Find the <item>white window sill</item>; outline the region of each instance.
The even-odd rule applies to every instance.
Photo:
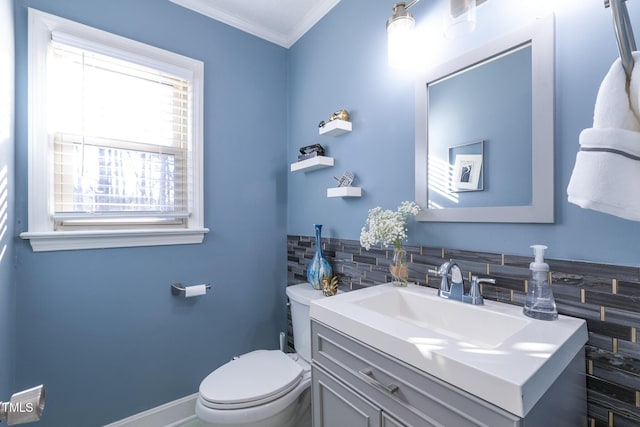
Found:
[[[149,246],[191,244],[201,244],[209,228],[198,228],[196,229],[152,229],[138,230],[134,229],[128,230],[68,231],[44,232],[24,232],[20,234],[20,238],[29,240],[34,252],[91,249],[115,248]]]

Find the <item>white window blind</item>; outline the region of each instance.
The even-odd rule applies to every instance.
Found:
[[[55,229],[69,229],[88,226],[95,227],[186,226],[190,208],[190,159],[191,83],[188,79],[133,62],[61,42],[53,38],[49,55],[48,133],[53,147],[53,216]]]

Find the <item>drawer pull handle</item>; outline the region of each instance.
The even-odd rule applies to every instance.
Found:
[[[357,372],[370,384],[383,390],[391,394],[395,393],[398,389],[398,386],[394,384],[385,385],[381,383],[373,377],[373,373],[371,368],[365,368]]]

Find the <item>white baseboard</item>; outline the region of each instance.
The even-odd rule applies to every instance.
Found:
[[[195,405],[198,394],[196,393],[159,406],[129,417],[104,426],[103,427],[176,427],[195,419]]]

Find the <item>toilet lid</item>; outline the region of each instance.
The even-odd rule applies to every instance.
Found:
[[[269,402],[288,392],[299,383],[303,375],[301,366],[279,350],[255,350],[229,362],[214,371],[204,379],[200,386],[200,395],[211,407],[220,406],[248,407]]]

